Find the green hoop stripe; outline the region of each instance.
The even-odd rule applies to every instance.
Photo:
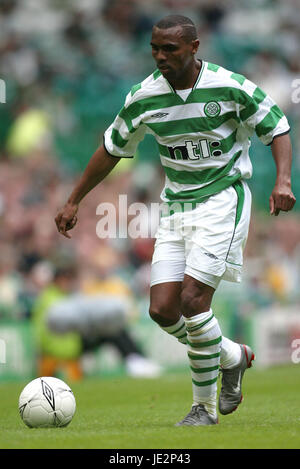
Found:
[[[243,85],[246,79],[245,76],[242,75],[237,73],[232,73],[230,77],[236,81],[241,85]]]
[[[183,323],[180,327],[173,332],[169,333],[173,335],[174,335],[180,331],[185,325],[185,323]]]
[[[238,170],[235,174],[231,175],[227,175],[219,180],[211,182],[211,183],[199,189],[195,189],[175,192],[168,188],[165,189],[165,196],[169,199],[167,203],[179,202],[200,201],[227,188],[239,179],[241,175]]]
[[[141,85],[142,87],[141,83],[139,83],[135,85],[131,88],[131,96],[133,96],[140,88],[141,90]]]
[[[206,324],[213,319],[214,315],[213,313],[208,319],[204,321],[200,324],[190,327],[186,327],[187,332],[191,333],[192,332],[196,331],[200,329]]]
[[[276,105],[274,105],[271,109],[270,111],[264,118],[255,128],[256,133],[258,137],[260,137],[267,134],[273,130],[284,115],[280,108]]]
[[[218,370],[219,369],[219,365],[216,365],[216,366],[204,368],[195,368],[191,366],[190,365],[191,370],[195,373],[204,373]]]
[[[197,386],[201,387],[202,386],[208,386],[217,382],[218,377],[214,378],[214,379],[201,382],[198,382],[193,379],[192,378],[192,383],[196,385]]]
[[[257,112],[259,108],[259,104],[265,99],[267,95],[258,87],[257,87],[254,92],[252,97],[252,101],[248,103],[247,107],[240,112],[240,117],[242,121],[246,120]]]
[[[185,334],[184,334],[180,336],[176,336],[177,339],[179,340],[183,338],[186,338],[187,336],[186,332]]]
[[[192,347],[195,348],[202,348],[207,347],[218,344],[222,341],[222,336],[219,337],[213,340],[204,342],[192,343],[187,340],[187,344]]]
[[[122,137],[119,132],[119,131],[114,128],[113,127],[111,137],[113,144],[119,147],[119,148],[123,148],[128,142],[128,140],[122,138]]]
[[[200,355],[202,356],[195,355],[189,352],[188,353],[188,357],[192,360],[207,360],[216,358],[220,357],[220,352],[219,352],[212,354]]]
[[[226,123],[232,119],[238,121],[238,119],[235,111],[229,111],[220,116],[208,118],[206,117],[201,117],[187,118],[175,121],[162,122],[154,123],[146,123],[146,126],[150,128],[155,134],[161,137],[172,136],[189,133],[194,133],[205,132],[210,131],[216,129],[222,125],[222,124]]]

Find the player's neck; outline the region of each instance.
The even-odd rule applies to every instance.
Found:
[[[200,71],[202,67],[202,61],[200,60],[195,60],[192,64],[190,70],[186,71],[184,75],[185,76],[180,77],[175,81],[171,83],[172,87],[176,90],[182,90],[192,88],[195,84],[197,80]]]

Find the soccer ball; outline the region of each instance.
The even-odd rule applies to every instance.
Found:
[[[24,388],[19,397],[19,412],[22,419],[27,426],[31,428],[44,427],[64,427],[70,423],[74,415],[76,408],[76,402],[72,391],[68,385],[62,380],[52,377],[42,377],[33,380]]]

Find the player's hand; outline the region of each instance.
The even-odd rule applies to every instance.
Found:
[[[77,222],[77,216],[76,216],[78,209],[78,205],[76,204],[72,205],[74,204],[67,203],[58,213],[55,219],[55,222],[58,230],[60,234],[61,234],[67,238],[71,239],[71,235],[67,232],[72,229],[73,229]]]
[[[293,207],[296,201],[296,199],[293,193],[289,184],[283,184],[279,185],[275,185],[273,190],[269,199],[270,214],[273,215],[278,216],[280,211],[290,211]]]

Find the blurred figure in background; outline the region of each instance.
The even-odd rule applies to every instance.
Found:
[[[74,269],[69,267],[56,272],[52,283],[43,290],[37,298],[32,311],[32,317],[38,354],[38,376],[54,376],[60,367],[65,369],[68,379],[73,380],[79,380],[82,376],[82,372],[79,360],[82,350],[82,342],[79,332],[66,332],[60,335],[51,331],[48,326],[47,321],[47,316],[49,309],[63,300],[73,291],[74,285]]]
[[[157,377],[161,372],[161,368],[145,357],[139,347],[130,336],[127,326],[128,314],[128,309],[131,305],[130,301],[122,294],[113,291],[113,284],[109,290],[108,281],[101,290],[101,282],[89,287],[89,292],[80,293],[78,281],[77,268],[74,264],[58,267],[55,271],[53,280],[39,295],[33,308],[33,320],[38,351],[38,376],[53,376],[58,372],[63,370],[71,381],[82,379],[84,373],[81,364],[80,359],[85,352],[97,350],[102,344],[111,344],[118,350],[124,363],[127,374],[132,377]]]

